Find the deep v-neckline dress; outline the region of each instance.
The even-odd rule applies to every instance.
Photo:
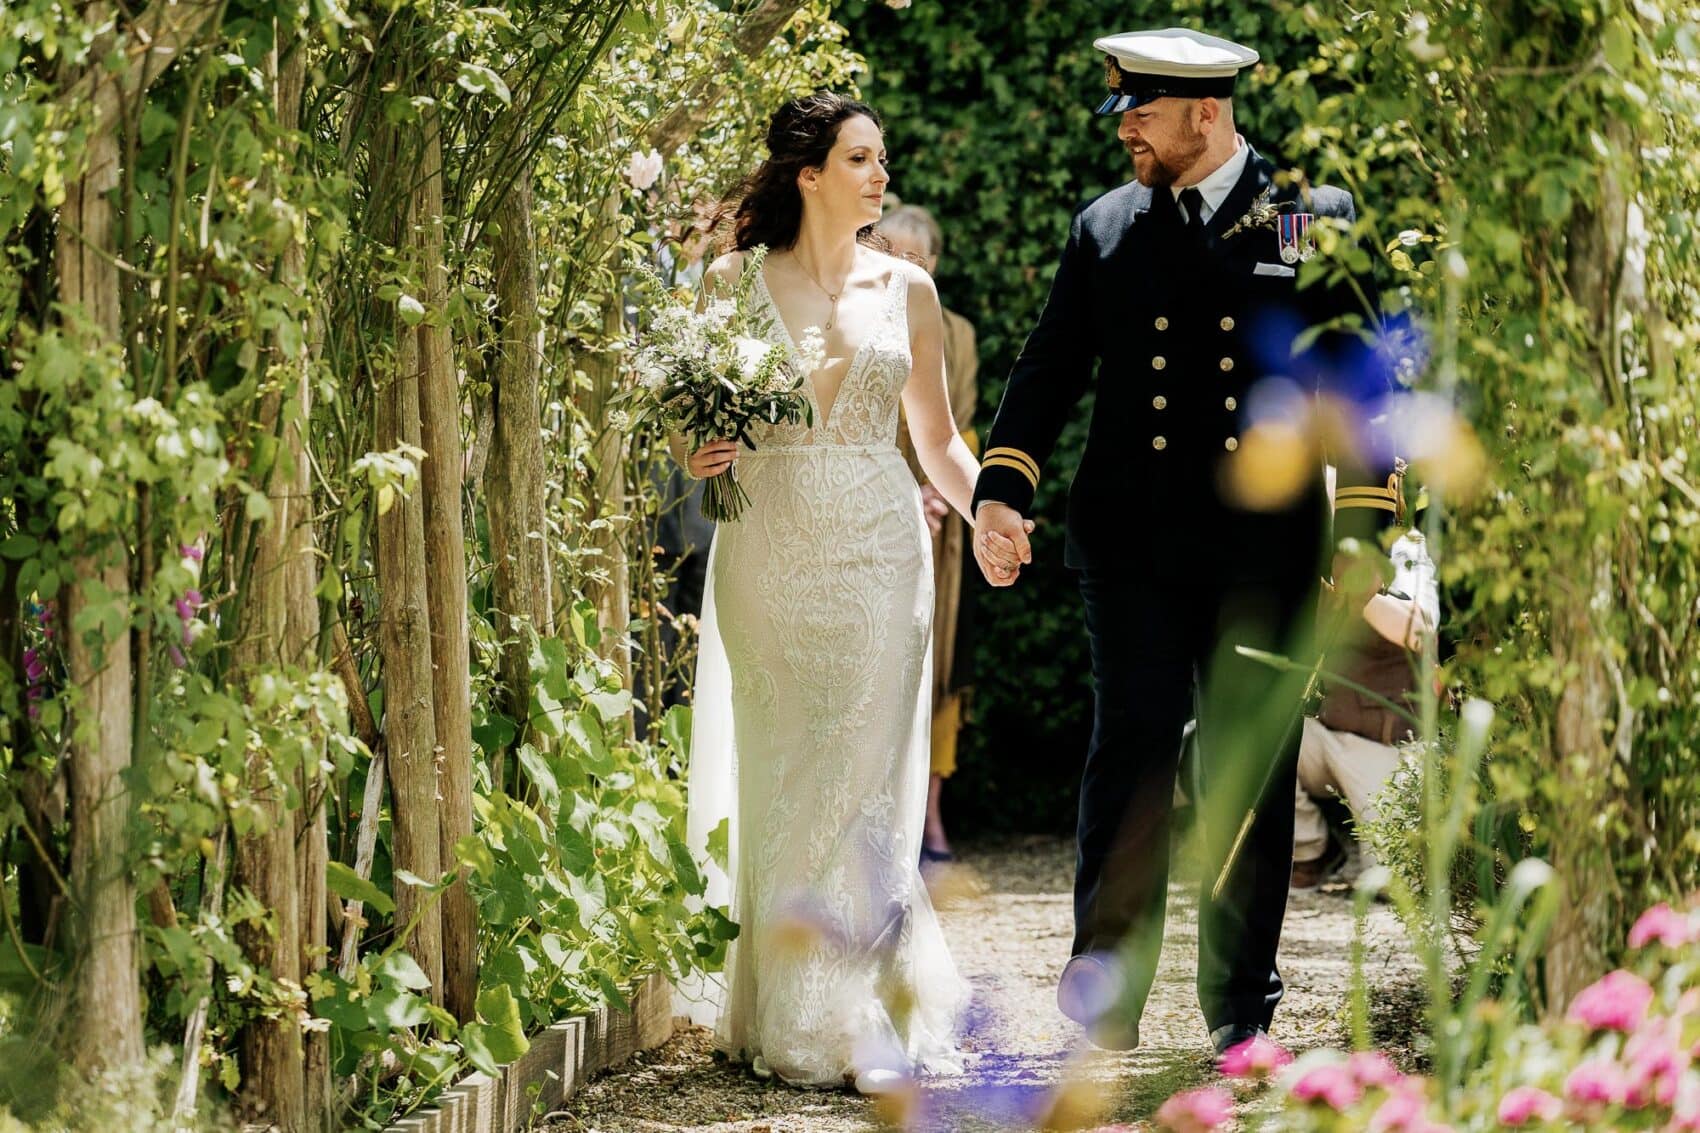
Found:
[[[687,1006],[694,1018],[715,1025],[717,1046],[737,1059],[765,1061],[781,1078],[798,1085],[837,1086],[870,1066],[922,1073],[955,1071],[961,1065],[953,1033],[968,992],[952,961],[917,867],[929,768],[932,563],[917,483],[896,446],[900,397],[910,374],[906,265],[895,261],[868,338],[857,344],[826,419],[808,382],[815,423],[758,427],[738,456],[737,473],[752,502],[739,521],[719,525],[712,548],[697,678],[689,787],[691,840],[700,847],[723,818],[729,821],[729,875],[713,878],[709,896],[741,926],[722,978]],[[795,345],[763,280],[752,291],[761,337],[796,357]]]

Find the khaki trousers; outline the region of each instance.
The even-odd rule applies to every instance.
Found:
[[[1357,821],[1370,822],[1376,817],[1373,801],[1401,762],[1397,748],[1351,733],[1331,730],[1309,716],[1304,719],[1299,753],[1295,806],[1294,861],[1312,861],[1324,856],[1327,846],[1327,823],[1314,799],[1332,794],[1343,797]],[[1374,865],[1373,856],[1365,846],[1363,853],[1365,865]]]

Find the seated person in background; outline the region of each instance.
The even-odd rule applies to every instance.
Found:
[[[1334,843],[1316,797],[1343,796],[1357,823],[1375,819],[1373,802],[1401,761],[1397,746],[1411,737],[1410,722],[1381,703],[1339,682],[1324,684],[1324,698],[1316,716],[1305,718],[1298,759],[1294,860],[1290,884],[1293,889],[1313,889],[1344,861],[1344,848]],[[1342,631],[1342,643],[1332,651],[1325,668],[1411,711],[1415,711],[1418,652],[1440,621],[1436,570],[1420,531],[1409,530],[1394,544],[1389,553],[1394,570],[1392,581],[1361,605],[1361,616],[1371,632]],[[1354,602],[1342,592],[1324,593],[1318,619],[1326,626],[1341,602]]]

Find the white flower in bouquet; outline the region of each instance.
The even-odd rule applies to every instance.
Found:
[[[747,389],[760,390],[766,388],[766,380],[777,367],[768,365],[770,357],[778,349],[771,344],[756,338],[740,335],[734,339],[737,362],[738,384]]]
[[[727,299],[718,299],[708,303],[703,314],[716,329],[730,328],[735,322],[737,317],[737,305],[735,301]]]

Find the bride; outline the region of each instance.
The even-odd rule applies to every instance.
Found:
[[[923,469],[951,505],[967,514],[978,464],[956,431],[946,398],[940,304],[927,272],[867,244],[889,178],[878,118],[870,108],[828,91],[780,107],[766,134],[770,155],[734,198],[733,245],[706,273],[710,295],[730,290],[743,269],[745,250],[769,248],[752,301],[760,334],[796,361],[805,329],[823,332],[827,358],[805,381],[814,422],[755,429],[753,450],[730,440],[710,442],[682,459],[696,478],[733,467],[752,502],[739,521],[719,525],[711,552],[696,689],[690,776],[690,833],[699,851],[724,819],[729,833],[728,876],[711,880],[709,900],[728,903],[740,930],[721,976],[687,1007],[696,1020],[715,1025],[717,1048],[791,1084],[884,1092],[916,1074],[959,1070],[953,1025],[967,997],[917,869],[929,763],[931,552],[917,484],[895,444],[901,402]],[[1002,540],[975,552],[1007,577],[1020,569],[1013,545]]]

